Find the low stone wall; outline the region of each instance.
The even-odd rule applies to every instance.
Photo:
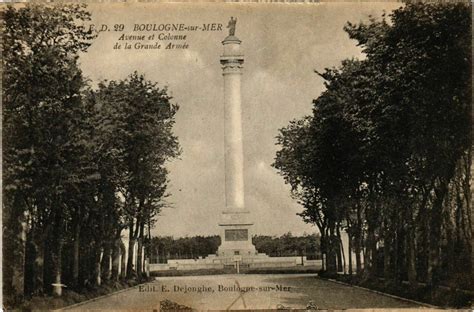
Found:
[[[304,262],[304,266],[322,266],[322,260],[320,259],[318,260],[305,260]]]
[[[265,257],[252,259],[254,260],[250,262],[257,263],[271,263],[290,262],[294,264],[294,265],[301,264],[302,264],[302,262],[306,260],[306,257],[297,256],[285,257],[271,257],[267,256]]]
[[[190,270],[209,269],[223,269],[224,267],[224,265],[223,264],[215,263],[196,263],[194,264],[179,264],[176,269],[179,270]]]
[[[177,270],[189,270],[212,269],[223,269],[225,265],[233,265],[236,263],[230,258],[221,258],[214,256],[203,259],[180,259],[168,260],[168,263],[164,264],[150,264],[150,272],[158,271]],[[323,260],[307,260],[306,257],[295,256],[291,257],[271,257],[262,254],[251,258],[243,258],[243,265],[248,265],[249,268],[277,268],[301,266],[320,266],[322,261]]]
[[[176,265],[177,264],[150,264],[150,272],[162,271],[173,270],[190,270],[211,269],[223,269],[225,265],[216,263],[217,264],[209,263],[192,263],[182,264],[184,263]]]
[[[298,265],[293,261],[282,261],[278,262],[276,261],[272,261],[270,262],[261,262],[249,263],[249,268],[277,268],[290,267],[294,267]]]
[[[149,264],[149,268],[150,272],[161,271],[169,270],[170,268],[169,264]]]

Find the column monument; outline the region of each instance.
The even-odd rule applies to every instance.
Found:
[[[300,256],[282,257],[270,257],[263,253],[258,253],[252,242],[252,229],[253,223],[250,217],[250,212],[245,205],[244,192],[244,176],[242,130],[241,81],[244,57],[240,49],[241,41],[235,35],[235,28],[237,20],[232,17],[228,23],[229,35],[222,41],[223,53],[220,57],[223,72],[224,88],[224,113],[225,181],[225,208],[221,211],[219,224],[220,230],[221,244],[218,248],[217,254],[211,254],[203,259],[178,259],[168,260],[166,264],[154,264],[150,271],[166,271],[172,269],[182,270],[217,269],[223,269],[227,265],[236,265],[236,269],[245,267],[254,268],[263,267],[267,268],[274,267],[293,267],[308,262],[305,257]]]
[[[221,244],[217,252],[218,257],[230,258],[237,255],[242,257],[242,259],[255,256],[257,252],[252,242],[251,227],[253,224],[250,220],[249,211],[245,206],[244,196],[243,153],[242,135],[241,80],[244,57],[240,50],[241,41],[235,36],[235,28],[237,20],[232,17],[227,27],[229,30],[229,35],[222,41],[223,47],[223,53],[220,58],[220,62],[222,65],[224,84],[224,109],[225,131],[224,137],[225,151],[225,208],[222,212],[219,224],[221,231]]]

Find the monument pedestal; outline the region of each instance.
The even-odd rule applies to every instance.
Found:
[[[251,227],[253,223],[249,221],[249,212],[242,210],[224,210],[221,215],[221,221],[219,225],[221,229],[221,244],[218,249],[217,256],[221,258],[232,258],[235,256],[240,256],[244,259],[250,257],[254,257],[257,253],[255,247],[252,243],[252,238]]]

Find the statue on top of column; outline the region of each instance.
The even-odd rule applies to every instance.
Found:
[[[237,18],[234,19],[232,16],[228,23],[227,28],[229,28],[229,36],[234,36],[235,34],[235,30],[236,26]]]

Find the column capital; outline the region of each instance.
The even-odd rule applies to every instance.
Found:
[[[227,64],[222,67],[223,71],[223,75],[234,74],[242,74],[242,68],[244,67],[239,64]]]
[[[244,63],[244,56],[242,55],[222,55],[220,58],[220,63],[223,65],[235,63],[242,64]]]

